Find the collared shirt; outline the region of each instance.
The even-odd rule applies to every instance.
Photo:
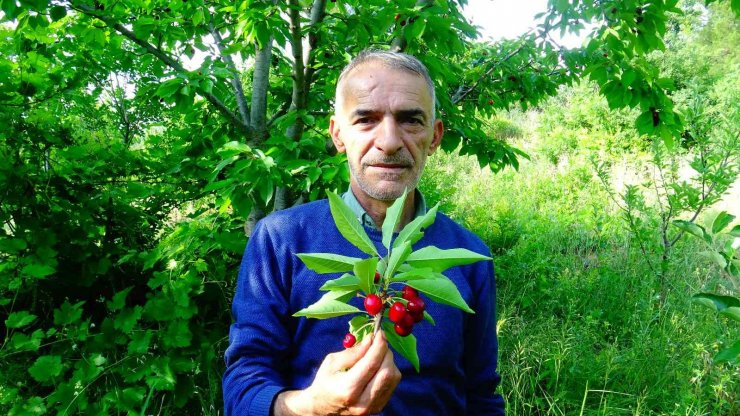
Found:
[[[343,201],[348,205],[365,227],[379,230],[371,216],[366,211],[359,202],[350,188],[342,196]],[[415,211],[413,219],[426,214],[427,210],[426,203],[424,198],[420,191],[416,188],[415,193]]]

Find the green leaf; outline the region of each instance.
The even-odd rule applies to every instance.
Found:
[[[52,356],[48,355],[39,357],[28,370],[28,371],[35,380],[41,382],[46,382],[59,375],[62,371],[61,356]]]
[[[411,334],[405,337],[402,337],[396,333],[391,323],[387,321],[383,321],[382,328],[389,343],[394,350],[409,361],[418,373],[420,369],[419,359],[417,349],[417,342],[415,336]]]
[[[118,313],[114,320],[114,328],[118,329],[124,333],[130,333],[142,315],[143,309],[142,307],[137,305],[133,308],[127,308]]]
[[[354,269],[354,265],[362,259],[329,253],[300,253],[296,254],[308,268],[320,274],[327,273],[336,273],[352,271]]]
[[[370,325],[367,325],[370,320],[368,316],[363,314],[353,317],[349,322],[349,332],[356,336],[356,344],[361,343],[365,336],[372,332],[374,326]]]
[[[432,246],[427,246],[410,254],[406,260],[409,265],[420,268],[429,268],[434,271],[440,272],[454,266],[465,265],[485,260],[491,260],[491,257],[485,256],[466,249],[458,248],[445,250]]]
[[[119,310],[125,306],[125,300],[128,294],[133,288],[133,286],[129,286],[129,287],[118,292],[113,296],[112,300],[106,303],[106,305],[110,311],[115,311]]]
[[[469,313],[475,313],[467,304],[459,292],[455,284],[447,277],[434,279],[420,279],[407,281],[407,285],[412,287],[424,293],[432,300],[439,303],[455,307]]]
[[[343,302],[333,299],[325,294],[319,301],[293,314],[294,317],[303,317],[319,319],[325,319],[355,313],[361,312],[358,308]]]
[[[137,355],[144,354],[148,351],[151,340],[154,332],[150,330],[146,330],[144,331],[136,331],[131,334],[131,340],[128,344],[128,353],[132,355]]]
[[[740,225],[737,225],[733,227],[729,233],[732,236],[738,238],[740,238]]]
[[[720,311],[719,314],[734,320],[740,322],[740,307],[736,306],[732,306],[727,308]]]
[[[432,316],[426,311],[424,311],[423,314],[423,318],[431,324],[431,325],[436,326],[436,324]]]
[[[388,268],[386,272],[386,276],[393,276],[397,268],[410,256],[412,248],[408,241],[406,242],[391,252],[391,256],[389,260]]]
[[[6,238],[0,238],[0,252],[10,253],[14,253],[18,252],[27,248],[27,244],[25,240],[21,239],[14,238],[10,239]]]
[[[390,250],[393,234],[401,219],[403,210],[408,194],[408,189],[405,189],[402,195],[387,209],[385,218],[382,227],[382,239],[383,245]]]
[[[653,116],[651,111],[646,111],[641,114],[635,121],[635,126],[638,131],[643,134],[651,134],[654,130],[653,120]]]
[[[411,246],[424,236],[424,234],[421,230],[429,226],[435,221],[439,203],[438,203],[424,215],[415,219],[403,228],[393,243],[393,247],[395,248],[408,241]]]
[[[330,209],[336,225],[341,234],[352,244],[362,251],[370,255],[379,256],[374,245],[368,236],[360,222],[352,211],[336,193],[330,192],[328,193]]]
[[[630,69],[628,69],[623,72],[622,77],[622,82],[625,87],[629,86],[633,83],[636,78],[637,74],[636,72]]]
[[[369,321],[369,317],[366,315],[360,315],[353,317],[349,322],[349,332],[354,333],[363,326]]]
[[[682,230],[702,239],[710,243],[712,242],[711,236],[707,234],[703,227],[693,222],[682,220],[675,220],[671,223],[675,226]]]
[[[712,224],[712,233],[715,234],[719,233],[735,219],[735,216],[727,213],[724,210],[717,215]]]
[[[82,312],[81,308],[85,301],[81,301],[73,305],[66,301],[57,309],[53,311],[54,321],[54,325],[66,325],[77,321],[81,318]]]
[[[42,278],[52,274],[56,271],[54,267],[48,265],[38,264],[32,264],[25,266],[22,270],[22,274],[32,277],[37,278]]]
[[[182,348],[190,346],[193,335],[189,328],[188,321],[182,320],[176,320],[171,322],[170,323],[162,336],[164,347],[169,347]]]
[[[404,270],[404,272],[396,275],[390,280],[393,282],[404,282],[409,280],[420,279],[434,279],[439,278],[439,274],[435,272],[428,268],[412,268],[408,265],[404,265],[398,269],[400,270]]]
[[[345,274],[340,277],[336,279],[330,280],[324,283],[320,288],[320,290],[325,291],[347,290],[351,289],[356,290],[361,290],[360,281],[358,277],[350,274]]]
[[[740,307],[740,299],[730,296],[726,296],[709,293],[700,293],[692,296],[692,301],[703,305],[717,311],[721,311],[727,308],[732,307]]]
[[[335,289],[337,290],[332,290],[324,294],[322,298],[331,299],[338,300],[338,301],[347,303],[351,299],[358,293],[358,289]]]
[[[723,269],[727,266],[727,261],[723,255],[719,252],[712,250],[707,251],[703,251],[699,253],[702,257],[707,258]]]
[[[416,39],[420,38],[423,34],[425,30],[426,26],[426,20],[418,18],[408,27],[408,39]]]
[[[44,337],[44,332],[38,329],[32,333],[30,337],[26,334],[17,332],[12,337],[10,341],[10,346],[11,350],[18,351],[38,351],[39,347]]]
[[[163,98],[167,98],[173,95],[181,88],[183,81],[181,78],[174,78],[161,83],[157,90],[155,94]]]
[[[5,321],[6,327],[11,329],[16,328],[20,328],[28,325],[35,321],[38,316],[31,314],[27,311],[20,311],[18,312],[11,313]]]
[[[740,355],[740,341],[736,341],[732,346],[720,351],[714,358],[714,363],[729,362],[737,362]]]
[[[67,12],[65,7],[61,6],[55,6],[50,9],[50,17],[51,17],[53,21],[57,21],[66,16]]]
[[[372,257],[355,263],[354,270],[355,275],[359,280],[360,288],[367,294],[374,293],[373,289],[374,285],[374,278],[378,261],[377,257]]]

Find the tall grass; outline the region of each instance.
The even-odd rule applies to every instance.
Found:
[[[735,366],[712,364],[711,358],[718,349],[717,339],[725,330],[722,320],[691,303],[689,298],[719,274],[697,253],[702,249],[691,240],[679,243],[670,264],[669,289],[666,299],[659,299],[659,285],[629,233],[621,216],[597,179],[589,159],[600,146],[580,146],[553,157],[553,151],[541,152],[550,142],[536,134],[538,120],[515,116],[523,135],[514,144],[531,152],[531,161],[522,161],[519,171],[509,170],[495,174],[479,168],[475,159],[440,153],[430,159],[421,187],[430,204],[441,202],[442,210],[481,236],[494,251],[497,272],[501,389],[511,415],[740,415],[740,372]],[[616,159],[635,158],[631,155],[615,153],[608,157]]]

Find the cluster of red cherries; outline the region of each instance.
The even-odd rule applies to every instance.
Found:
[[[417,290],[409,286],[404,286],[401,292],[401,297],[407,301],[405,305],[400,301],[395,301],[390,307],[388,315],[390,321],[394,323],[394,329],[397,334],[404,337],[410,335],[414,325],[422,320],[424,315],[425,305],[423,300],[419,295]],[[364,304],[365,310],[372,316],[377,315],[383,311],[384,301],[376,294],[369,294],[365,299]],[[355,345],[356,338],[352,333],[347,333],[344,338],[343,345],[346,349]],[[379,275],[376,274],[376,283],[379,279]],[[390,297],[385,299],[391,299]]]

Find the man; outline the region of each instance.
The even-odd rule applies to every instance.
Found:
[[[355,257],[368,257],[342,238],[333,222],[326,199],[277,212],[258,223],[249,242],[239,275],[233,308],[235,320],[230,333],[231,344],[226,352],[227,368],[223,383],[226,415],[364,415],[381,413],[385,415],[504,415],[502,398],[494,393],[500,379],[496,372],[497,342],[495,331],[495,288],[491,261],[452,268],[446,272],[476,314],[466,314],[460,310],[428,301],[427,308],[437,325],[421,324],[414,327],[422,370],[418,374],[400,354],[394,357],[382,332],[354,347],[337,352],[347,328],[345,317],[322,320],[294,318],[290,315],[316,301],[321,295],[318,289],[328,278],[308,270],[294,254],[313,252],[329,252]],[[383,255],[380,230],[388,207],[407,189],[416,189],[427,158],[438,148],[444,132],[442,121],[435,118],[434,86],[425,67],[416,58],[396,52],[364,51],[345,68],[338,81],[335,111],[328,130],[338,151],[346,153],[351,172],[350,189],[343,197],[356,212],[371,239]],[[431,245],[443,248],[463,247],[490,256],[482,241],[440,213],[434,222],[413,249]],[[420,192],[408,193],[399,229],[427,210]]]

